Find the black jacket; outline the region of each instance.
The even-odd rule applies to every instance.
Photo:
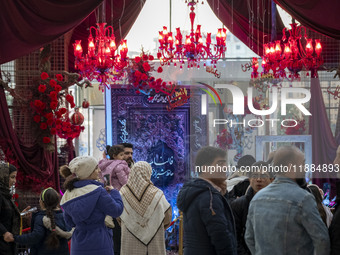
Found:
[[[336,210],[332,220],[331,224],[329,228],[329,232],[331,244],[331,255],[339,255],[340,253],[340,207],[338,206],[337,210]]]
[[[250,186],[246,194],[235,200],[231,202],[231,206],[234,215],[237,234],[237,236],[238,248],[237,246],[238,255],[251,255],[251,253],[246,244],[244,238],[246,224],[248,211],[250,203],[255,194],[253,190]]]
[[[45,244],[46,239],[51,232],[51,231],[46,228],[43,222],[43,218],[47,213],[44,211],[40,211],[32,215],[31,229],[31,233],[27,234],[24,234],[20,236],[15,236],[15,242],[22,244],[31,245],[31,255],[69,255],[68,243],[68,239],[59,237],[60,244],[58,249],[49,249]],[[71,229],[66,224],[63,217],[63,212],[60,210],[54,212],[55,221],[57,226],[61,229],[65,231],[69,231]]]
[[[232,201],[244,195],[245,195],[246,192],[250,184],[250,183],[249,179],[245,179],[234,186],[233,188],[228,194],[229,201]]]
[[[194,179],[184,184],[178,195],[177,202],[178,209],[183,212],[184,228],[184,255],[237,255],[237,247],[235,225],[231,209],[226,199],[209,183],[202,179]]]
[[[15,243],[9,243],[5,242],[3,238],[3,234],[7,232],[13,233],[13,224],[15,223],[20,226],[20,216],[18,211],[15,207],[14,203],[9,199],[6,197],[2,195],[0,195],[0,254],[12,255],[16,254],[16,247]]]

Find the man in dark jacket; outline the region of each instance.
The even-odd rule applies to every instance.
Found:
[[[334,215],[331,224],[329,228],[329,232],[331,244],[331,255],[336,255],[340,254],[340,204],[340,179],[338,179],[336,185],[336,191],[337,198],[336,203],[337,203]],[[336,164],[339,164],[340,162],[336,162]]]
[[[268,167],[268,163],[262,161],[258,161],[252,165],[252,168],[249,175],[250,186],[247,191],[246,194],[235,200],[231,202],[231,205],[235,219],[235,222],[237,234],[237,241],[238,245],[237,250],[238,255],[252,255],[246,244],[244,239],[245,229],[247,218],[248,211],[250,203],[255,194],[260,190],[264,188],[272,182],[273,178],[273,174],[267,171]],[[264,165],[267,169],[262,169]]]
[[[231,209],[227,201],[223,196],[226,191],[226,187],[225,183],[226,177],[226,152],[218,148],[212,147],[204,147],[198,152],[195,164],[196,166],[195,171],[197,171],[199,178],[191,180],[184,184],[178,195],[177,206],[183,212],[184,218],[184,255],[237,255],[237,247],[235,225]]]

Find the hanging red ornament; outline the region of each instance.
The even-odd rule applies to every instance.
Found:
[[[83,104],[82,102],[82,107],[86,109],[87,108],[91,105],[90,104],[87,100],[88,99],[84,99]]]
[[[71,119],[72,124],[77,125],[82,125],[83,121],[84,123],[84,118],[83,114],[79,112],[79,108],[75,108],[75,113],[71,116],[70,121]]]

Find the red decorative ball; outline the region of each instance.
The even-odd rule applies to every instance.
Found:
[[[90,104],[85,98],[82,104],[82,107],[86,109],[87,108],[91,105]]]
[[[79,108],[77,108],[76,107],[75,112],[71,117],[70,119],[72,123],[72,124],[77,125],[82,125],[83,121],[84,123],[84,118],[83,114],[79,112]]]

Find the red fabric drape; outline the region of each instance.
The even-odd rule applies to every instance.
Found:
[[[321,166],[324,164],[332,164],[335,157],[335,153],[337,149],[337,144],[332,133],[326,111],[322,93],[320,86],[320,82],[318,78],[311,78],[311,90],[310,111],[311,115],[309,121],[309,134],[312,135],[312,155],[314,167]],[[318,185],[322,188],[323,183],[327,182],[331,184],[331,198],[336,194],[335,179],[336,175],[332,175],[327,173],[314,171],[313,176],[313,183]]]
[[[76,26],[90,14],[103,0],[17,0],[1,0],[0,11],[0,64],[13,60],[27,54],[56,39],[64,34]]]
[[[121,39],[125,38],[138,16],[143,7],[145,1],[135,0],[122,0],[116,1],[111,0],[106,0],[106,8],[105,6],[106,13],[105,13],[107,25],[112,25],[114,29],[114,33],[116,38],[116,45],[119,46]],[[69,70],[74,72],[74,64],[73,43],[77,40],[82,40],[83,52],[87,52],[87,47],[89,32],[89,28],[92,26],[96,27],[96,23],[99,21],[98,12],[93,12],[78,26],[74,30],[70,41],[68,50]]]
[[[0,148],[6,153],[10,152],[11,155],[18,165],[21,172],[25,176],[29,176],[33,178],[38,179],[40,183],[45,183],[52,182],[55,188],[59,189],[59,179],[57,171],[58,167],[57,157],[56,153],[51,153],[46,151],[37,144],[30,147],[25,146],[22,144],[12,126],[12,122],[9,114],[8,107],[4,90],[2,86],[0,86]],[[39,184],[32,183],[32,187],[25,187],[27,188],[31,188]]]
[[[273,0],[281,7],[291,15],[303,25],[309,28],[327,36],[331,37],[335,39],[340,39],[340,18],[339,14],[340,6],[340,1],[328,0]]]
[[[215,14],[230,31],[233,34],[257,54],[261,56],[263,53],[263,44],[271,41],[272,19],[271,4],[271,0],[250,0],[246,1],[224,0],[208,0],[209,5]],[[276,38],[281,38],[284,25],[278,13],[276,11]]]

